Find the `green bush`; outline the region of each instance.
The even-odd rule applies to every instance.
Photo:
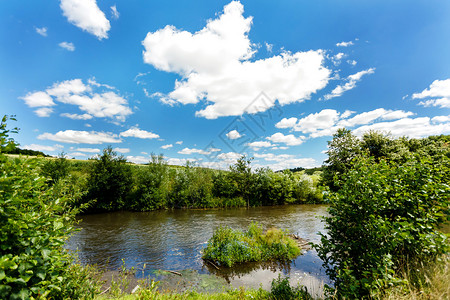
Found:
[[[232,229],[228,227],[220,227],[216,229],[203,252],[203,259],[210,260],[218,264],[230,267],[237,263],[256,261],[283,260],[290,260],[300,255],[300,249],[296,242],[288,237],[287,233],[281,231],[277,229],[269,229],[264,235],[261,227],[256,223],[252,222],[246,232]]]
[[[283,278],[279,274],[278,278],[273,280],[271,286],[270,299],[279,300],[289,300],[293,299],[306,300],[312,300],[313,298],[308,292],[306,287],[300,285],[296,287],[291,287],[289,282],[289,278],[285,277]]]
[[[129,164],[126,163],[126,159],[122,156],[118,156],[116,152],[115,153],[109,145],[108,147],[104,149],[102,155],[93,159],[93,164],[89,170],[87,184],[87,194],[84,202],[95,200],[95,205],[90,207],[91,210],[108,211],[118,210],[127,208],[128,204],[126,200],[131,190],[133,181],[131,168]]]
[[[441,234],[437,228],[448,218],[450,189],[449,185],[450,173],[450,159],[444,154],[433,156],[411,155],[404,164],[372,157],[360,156],[342,179],[338,192],[328,194],[330,205],[329,212],[330,216],[325,218],[328,235],[322,235],[321,245],[316,245],[319,255],[324,262],[328,274],[333,281],[338,295],[347,298],[358,298],[375,296],[390,286],[405,283],[401,275],[405,268],[413,271],[409,279],[413,285],[421,275],[414,272],[420,264],[431,262],[441,254],[449,250],[445,235]]]
[[[55,183],[56,182],[60,179],[64,178],[69,175],[70,165],[66,158],[64,153],[62,153],[55,159],[46,159],[41,167],[42,171],[42,175],[51,179],[51,183]]]
[[[98,287],[90,281],[86,275],[87,270],[77,265],[72,265],[72,258],[63,248],[65,241],[73,230],[73,224],[76,211],[71,209],[71,199],[66,195],[71,194],[61,186],[57,190],[53,187],[48,187],[46,178],[39,175],[38,161],[36,159],[28,160],[18,158],[9,159],[0,154],[0,299],[27,299],[31,298],[72,299],[93,296]],[[5,145],[4,141],[7,135],[3,119],[0,130],[1,148]],[[14,142],[8,141],[9,146]]]

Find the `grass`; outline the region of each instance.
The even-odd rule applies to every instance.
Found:
[[[230,267],[237,263],[250,262],[277,260],[290,260],[300,255],[301,250],[295,241],[290,238],[287,233],[275,228],[270,229],[263,233],[261,226],[252,222],[246,232],[235,230],[228,227],[219,227],[214,233],[203,253],[203,259],[211,261],[219,265]]]

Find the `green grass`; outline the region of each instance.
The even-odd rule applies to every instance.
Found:
[[[219,265],[230,267],[237,263],[250,262],[277,260],[290,260],[300,255],[301,251],[297,243],[288,236],[287,233],[275,228],[270,229],[263,233],[261,226],[252,222],[246,232],[235,230],[228,227],[219,227],[214,233],[203,253],[203,259],[211,261]]]

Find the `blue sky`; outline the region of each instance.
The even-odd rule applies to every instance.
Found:
[[[423,1],[158,1],[92,0],[30,1],[0,1],[0,94],[2,114],[16,114],[21,132],[16,138],[22,147],[56,155],[63,151],[71,157],[87,159],[110,145],[131,162],[147,163],[151,153],[163,153],[170,164],[184,164],[187,159],[204,166],[224,168],[242,154],[254,157],[254,167],[268,166],[274,169],[320,166],[326,157],[327,142],[338,128],[347,127],[359,136],[370,129],[389,132],[394,136],[422,137],[450,132],[450,1]]]

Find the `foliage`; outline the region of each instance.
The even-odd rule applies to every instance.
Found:
[[[102,155],[93,159],[93,164],[89,170],[87,187],[88,191],[85,202],[96,200],[95,205],[90,210],[111,211],[123,209],[126,207],[126,198],[130,193],[132,186],[132,174],[131,167],[126,163],[126,159],[122,156],[118,156],[116,152],[112,150],[111,146],[109,146],[103,150]]]
[[[256,261],[283,260],[290,260],[300,255],[300,249],[294,240],[288,237],[287,233],[276,229],[270,229],[264,234],[260,225],[252,222],[246,232],[235,230],[228,227],[220,227],[216,229],[203,252],[203,259],[212,261],[218,264],[230,267],[237,263]]]
[[[6,115],[2,117],[0,124],[0,154],[4,153],[8,153],[8,152],[13,150],[16,148],[17,144],[10,136],[11,133],[18,133],[18,128],[16,127],[12,129],[7,129],[7,121],[10,120],[16,121],[15,116],[8,116]]]
[[[271,289],[270,298],[276,300],[288,300],[292,299],[307,300],[313,300],[312,296],[308,292],[306,287],[300,285],[296,287],[291,287],[289,282],[289,278],[285,277],[283,278],[279,274],[278,278],[273,280],[271,284]]]
[[[51,179],[51,183],[55,183],[56,182],[60,179],[65,178],[69,173],[69,163],[66,158],[64,152],[61,152],[56,159],[49,159],[45,160],[41,168],[43,176],[48,177]]]
[[[399,275],[407,265],[412,271],[408,279],[412,285],[420,281],[421,272],[414,272],[419,264],[431,262],[449,250],[445,236],[439,232],[438,227],[448,218],[449,208],[449,194],[450,162],[445,149],[434,156],[408,154],[404,163],[383,158],[387,154],[377,157],[362,155],[352,158],[352,163],[348,163],[345,177],[341,177],[339,190],[328,195],[330,203],[329,216],[325,218],[328,235],[322,235],[321,245],[315,245],[319,255],[324,262],[328,274],[334,283],[338,296],[348,298],[374,297],[390,286],[405,284],[405,280]]]
[[[73,259],[63,248],[63,244],[73,230],[74,215],[78,212],[71,209],[70,199],[62,185],[58,190],[47,185],[46,179],[39,174],[38,162],[36,159],[26,160],[17,158],[8,159],[0,153],[0,299],[26,299],[33,298],[72,299],[93,296],[97,287],[86,275],[88,270],[76,265],[71,264]],[[7,119],[3,118],[0,136],[2,147],[8,147],[15,144],[13,140],[8,140],[8,131],[5,123]]]
[[[131,209],[143,211],[164,208],[167,206],[168,188],[167,187],[168,167],[162,155],[157,156],[152,153],[152,159],[148,166],[134,170],[134,176],[135,182],[133,187],[133,191],[131,195]]]

